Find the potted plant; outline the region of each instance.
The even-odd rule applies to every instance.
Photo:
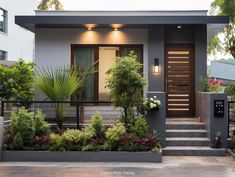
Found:
[[[143,104],[146,111],[158,111],[161,105],[161,101],[155,96],[154,97],[148,98],[147,97]]]
[[[216,148],[221,148],[222,142],[222,133],[221,132],[217,132],[215,138],[214,137],[214,142],[213,147]]]

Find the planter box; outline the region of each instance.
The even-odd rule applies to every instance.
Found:
[[[158,162],[158,163],[162,162],[162,153],[150,152],[124,152],[110,151],[92,152],[70,151],[61,152],[39,151],[2,151],[1,153],[2,157],[1,161],[22,161],[43,162]]]

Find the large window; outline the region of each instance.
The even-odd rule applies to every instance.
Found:
[[[72,63],[81,70],[84,70],[88,68],[92,68],[95,70],[94,66],[97,65],[98,69],[97,73],[92,74],[87,77],[83,91],[78,96],[80,100],[90,100],[88,101],[95,100],[106,101],[110,100],[110,91],[106,86],[107,72],[116,62],[116,56],[124,56],[128,55],[130,51],[134,51],[138,58],[138,60],[141,64],[143,61],[143,45],[73,45],[72,50],[73,54]]]
[[[0,60],[6,60],[7,56],[7,52],[0,50]]]
[[[7,26],[7,12],[4,10],[0,8],[0,31],[6,33],[7,29],[6,24]]]

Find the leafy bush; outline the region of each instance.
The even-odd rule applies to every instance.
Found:
[[[45,122],[45,117],[39,109],[38,109],[36,113],[34,121],[35,123],[35,135],[38,136],[48,135],[50,132],[50,127],[46,121]]]
[[[83,139],[83,135],[82,131],[73,129],[70,129],[66,130],[63,134],[63,136],[67,142],[77,144],[81,143]]]
[[[48,135],[44,135],[40,136],[35,136],[34,139],[34,145],[33,149],[36,150],[48,150],[50,145],[50,136]]]
[[[152,134],[147,135],[147,136],[140,139],[139,141],[139,145],[143,146],[141,147],[146,147],[147,149],[145,150],[150,150],[156,147],[161,147],[160,144],[160,140],[157,135],[157,132],[154,131]]]
[[[225,93],[229,96],[230,96],[233,101],[235,98],[235,84],[230,84],[230,85],[226,87],[224,93]]]
[[[13,138],[14,136],[14,144],[18,150],[20,144],[20,147],[21,145],[21,143],[18,142],[22,141],[23,142],[22,145],[25,147],[27,147],[32,146],[35,133],[34,122],[34,114],[31,112],[30,112],[24,108],[20,108],[18,113],[12,113],[11,118],[10,128]],[[17,143],[16,145],[15,143],[16,141]]]
[[[5,100],[28,101],[32,101],[34,96],[34,90],[33,86],[34,80],[34,70],[35,64],[31,62],[26,62],[22,60],[24,59],[19,59],[16,65],[11,68],[3,67],[5,66],[0,65],[0,100]],[[24,104],[19,106],[28,106],[28,105],[24,103]]]
[[[91,125],[95,130],[96,135],[98,136],[102,135],[102,134],[104,130],[103,121],[102,117],[99,112],[96,112],[95,115],[94,114],[91,118]]]
[[[122,120],[125,125],[126,128],[129,128],[129,126],[132,122],[134,118],[133,108],[138,105],[142,104],[142,92],[143,88],[147,83],[147,82],[143,77],[140,72],[139,72],[142,66],[137,60],[137,54],[136,56],[133,51],[127,56],[121,57],[117,57],[117,63],[107,72],[108,74],[107,84],[106,86],[110,89],[110,93],[111,99],[115,107],[122,107],[124,111],[123,113],[124,115]]]
[[[14,145],[14,149],[16,150],[20,150],[24,149],[25,146],[24,145],[23,139],[20,133],[18,132],[14,137],[13,141]]]
[[[119,122],[115,124],[111,127],[106,130],[105,135],[107,139],[104,146],[107,146],[104,148],[109,148],[107,149],[112,150],[116,148],[123,138],[123,136],[126,132],[125,126],[123,125],[124,124]]]
[[[50,148],[51,151],[64,151],[67,149],[65,149],[67,145],[64,137],[60,135],[56,134],[51,134],[50,137],[51,141]]]
[[[138,137],[143,137],[147,135],[148,131],[148,125],[146,119],[141,116],[137,117],[137,118],[132,128],[132,132]]]
[[[92,142],[92,138],[96,135],[95,130],[92,126],[88,125],[90,126],[86,126],[82,132],[82,136],[83,144],[84,145],[90,144]]]

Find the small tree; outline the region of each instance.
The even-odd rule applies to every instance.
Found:
[[[33,87],[34,83],[34,68],[35,64],[31,62],[26,62],[22,59],[19,59],[16,64],[16,65],[10,68],[5,67],[0,65],[0,100],[5,100],[26,101],[32,101],[34,97],[34,91]],[[19,105],[22,106],[27,106],[26,102]]]
[[[122,107],[124,111],[123,114],[123,123],[124,123],[127,128],[131,122],[132,123],[133,117],[134,119],[133,112],[133,107],[140,105],[142,102],[142,94],[143,88],[146,84],[147,82],[143,77],[140,72],[139,72],[142,66],[138,61],[137,63],[137,56],[133,53],[135,52],[129,52],[131,53],[127,56],[121,57],[117,57],[117,61],[116,65],[109,70],[107,72],[109,76],[107,80],[107,87],[110,88],[111,92],[110,94],[112,102],[113,102],[114,106],[118,107]]]
[[[233,57],[235,60],[235,1],[233,0],[214,0],[211,5],[211,14],[215,15],[230,16],[230,23],[225,28],[222,32],[224,38],[222,41],[218,36],[218,35],[213,38],[208,44],[208,52],[211,53],[215,52],[216,51],[222,51],[229,52]]]
[[[59,0],[41,0],[40,4],[38,6],[38,10],[51,10],[49,9],[58,10],[63,10],[63,7]]]

